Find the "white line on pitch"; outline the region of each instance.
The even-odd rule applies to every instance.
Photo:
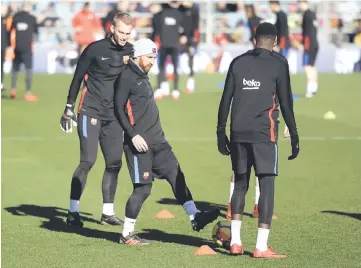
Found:
[[[78,140],[78,138],[75,134],[74,136],[61,136],[51,137],[29,136],[6,136],[1,138],[3,142],[31,142],[50,141],[54,140],[61,141],[65,141]],[[311,141],[361,141],[361,136],[336,136],[332,137],[320,136],[305,136],[300,138],[300,140]],[[211,142],[216,141],[216,137],[177,137],[171,138],[173,137],[167,137],[167,140],[177,142]],[[287,138],[280,137],[278,142],[289,141],[289,139]]]

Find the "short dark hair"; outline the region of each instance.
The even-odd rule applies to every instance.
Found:
[[[277,31],[276,27],[272,24],[267,22],[260,23],[256,30],[255,37],[257,41],[261,39],[269,39],[274,41],[276,39],[277,35]]]
[[[119,20],[120,20],[126,24],[127,25],[131,25],[133,24],[133,20],[129,13],[122,12],[118,12],[114,17],[112,23],[113,26],[115,26]]]

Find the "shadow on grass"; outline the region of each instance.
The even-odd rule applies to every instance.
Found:
[[[321,211],[321,213],[326,213],[333,214],[341,216],[345,216],[353,218],[357,220],[360,220],[361,222],[361,213],[352,213],[336,211]]]
[[[8,207],[4,209],[13,215],[22,217],[29,216],[41,218],[45,219],[39,227],[51,231],[67,233],[74,233],[86,237],[108,240],[114,242],[119,242],[119,232],[107,232],[95,229],[92,229],[84,227],[82,228],[70,227],[66,224],[65,220],[67,216],[67,209],[56,207],[48,206],[42,206],[26,204],[22,204],[22,205],[14,207]],[[93,216],[90,213],[80,212],[81,217],[83,221],[87,222],[96,223],[100,222],[86,216]]]
[[[15,216],[22,217],[30,216],[45,219],[39,227],[54,232],[71,233],[90,238],[102,239],[114,242],[119,242],[121,228],[113,227],[109,227],[117,230],[117,232],[113,232],[87,228],[86,226],[79,228],[68,226],[65,221],[67,214],[67,209],[56,207],[50,207],[26,204],[23,204],[18,206],[5,208],[5,210]],[[203,245],[215,246],[212,241],[187,235],[168,233],[160,230],[152,229],[145,229],[138,233],[138,235],[143,238],[155,241],[167,243],[172,243],[196,247]],[[86,216],[90,216],[93,214],[80,212],[82,218],[85,222],[99,223],[99,222]]]
[[[195,203],[198,209],[203,210],[211,210],[216,208],[220,209],[220,216],[225,218],[226,216],[227,210],[227,206],[223,204],[219,204],[203,201],[195,201]],[[176,199],[168,198],[163,198],[159,200],[156,202],[160,204],[171,205],[178,205],[177,201]],[[244,216],[253,217],[252,214],[244,212]]]

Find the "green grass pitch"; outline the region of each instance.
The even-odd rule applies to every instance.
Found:
[[[195,249],[204,244],[212,245],[211,234],[213,224],[198,233],[192,231],[187,217],[181,207],[175,204],[170,187],[163,181],[155,181],[151,197],[146,201],[135,228],[145,237],[155,241],[148,247],[137,248],[124,246],[117,243],[121,227],[105,227],[98,224],[102,208],[101,181],[104,165],[100,150],[97,162],[89,174],[87,185],[79,207],[86,221],[83,229],[72,230],[63,223],[69,204],[70,179],[79,159],[78,141],[76,132],[67,135],[60,130],[59,121],[65,103],[71,75],[36,75],[33,80],[34,91],[41,99],[39,103],[27,103],[22,98],[24,85],[23,76],[19,77],[18,100],[2,99],[2,178],[1,187],[2,199],[1,226],[2,267],[11,267],[211,267],[361,267],[361,80],[361,74],[348,75],[320,74],[319,93],[315,99],[304,99],[305,79],[303,75],[292,76],[293,91],[298,97],[294,104],[301,141],[299,159],[287,161],[291,148],[288,140],[280,138],[279,166],[280,174],[276,181],[275,213],[280,217],[273,222],[269,243],[278,251],[288,254],[289,258],[282,260],[256,260],[250,257],[256,242],[257,220],[245,215],[242,225],[242,240],[247,252],[245,256],[231,257],[219,248],[216,256],[193,256]],[[197,92],[189,96],[181,95],[180,101],[164,100],[159,103],[163,128],[181,164],[194,197],[202,208],[219,206],[224,215],[227,204],[231,166],[228,158],[220,155],[217,150],[215,133],[218,107],[222,91],[217,86],[226,76],[217,74],[200,74],[196,76]],[[115,204],[116,213],[123,219],[125,203],[132,189],[126,165],[120,173]],[[154,219],[160,209],[167,209],[176,215],[177,219],[165,220]],[[246,213],[252,213],[254,193],[254,179],[247,196]],[[336,114],[336,120],[324,120],[323,115],[330,110]],[[185,86],[186,77],[182,77],[180,85]],[[5,84],[9,87],[9,76]],[[283,122],[280,129],[282,134]]]

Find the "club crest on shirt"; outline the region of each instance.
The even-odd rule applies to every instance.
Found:
[[[90,121],[93,126],[94,124],[94,127],[97,123],[97,119],[93,118],[91,118],[91,121]]]
[[[123,56],[123,61],[126,65],[128,63],[130,56]]]
[[[149,178],[149,172],[144,172],[143,177],[145,180]]]

